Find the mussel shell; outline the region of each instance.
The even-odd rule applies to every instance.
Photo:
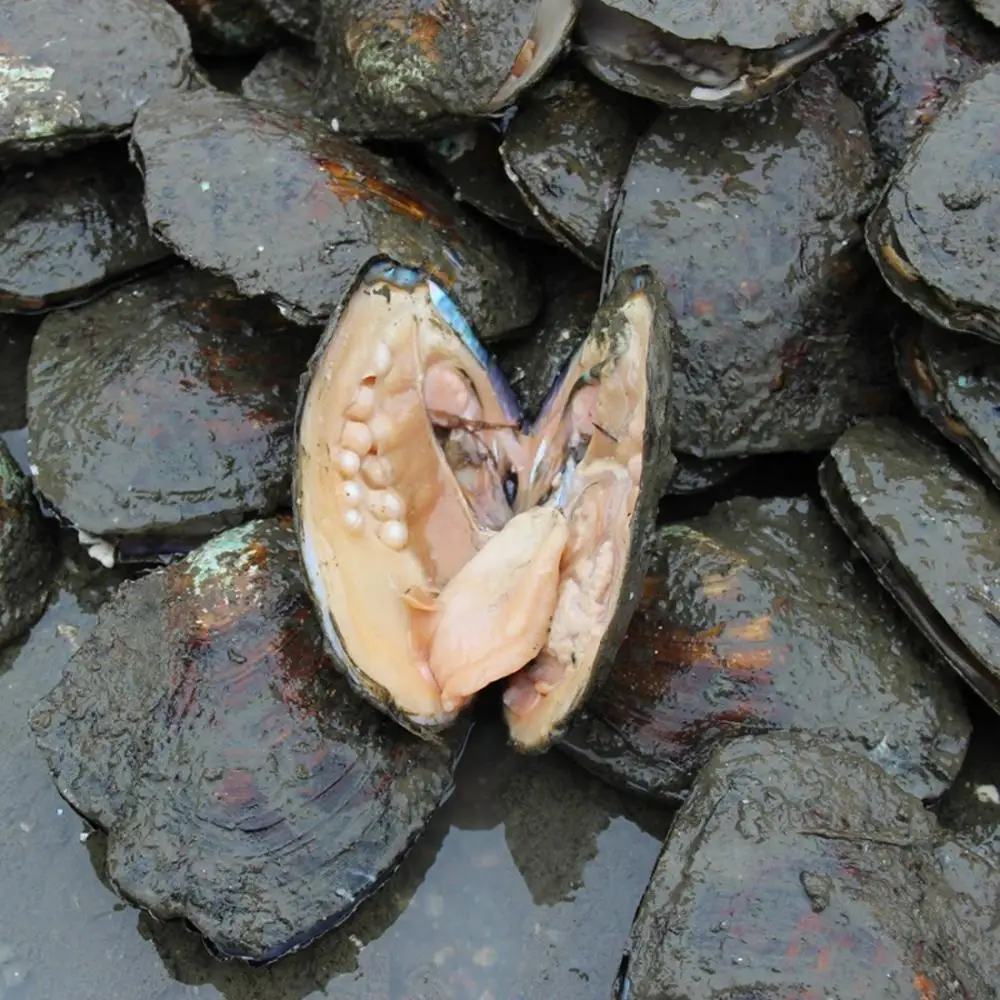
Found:
[[[138,108],[158,93],[187,89],[197,78],[188,29],[181,15],[167,3],[144,0],[17,0],[5,3],[0,11],[0,36],[3,40],[2,69],[5,95],[0,106],[0,161],[57,156],[95,141],[125,134]]]
[[[990,997],[996,982],[994,969],[978,964],[982,953],[968,946],[969,925],[956,918],[969,903],[942,875],[937,847],[942,835],[934,815],[869,760],[828,746],[822,738],[795,733],[741,738],[719,749],[700,775],[688,801],[677,813],[630,932],[614,1000],[803,1000]],[[985,864],[978,869],[987,879],[993,874]],[[985,922],[976,912],[972,927]],[[992,898],[985,911],[996,914]]]
[[[545,0],[329,0],[316,42],[323,62],[318,81],[317,106],[324,118],[337,118],[339,128],[348,134],[407,139],[418,135],[443,134],[465,118],[493,114],[512,102],[520,87],[514,87],[502,102],[496,99],[508,83]],[[523,87],[559,55],[562,47],[557,43],[538,66],[524,73]],[[568,16],[563,27],[564,40],[569,37],[579,0],[563,0]]]
[[[996,487],[1000,490],[1000,422],[998,416],[1000,401],[1000,347],[981,338],[952,333],[925,321],[916,321],[896,330],[894,338],[900,377],[922,415],[929,419],[941,433],[959,446],[985,471]]]
[[[248,100],[275,107],[294,116],[305,117],[314,116],[313,107],[315,77],[318,70],[318,62],[310,52],[303,48],[292,46],[286,46],[267,52],[241,81],[240,93]]]
[[[672,349],[676,335],[676,325],[663,285],[647,268],[634,268],[620,273],[604,299],[592,324],[589,337],[619,337],[615,329],[625,324],[625,318],[619,311],[631,296],[640,290],[648,296],[654,308],[653,326],[646,362],[646,413],[642,468],[637,501],[630,520],[629,545],[617,606],[601,640],[588,680],[579,690],[573,702],[543,740],[527,744],[512,733],[512,743],[519,752],[540,752],[560,740],[575,717],[593,693],[601,688],[608,679],[629,624],[642,597],[644,581],[653,550],[659,504],[673,476],[676,464],[671,448],[670,398],[672,377]],[[510,727],[513,714],[508,709],[506,715]]]
[[[892,419],[861,422],[842,435],[820,468],[820,488],[835,518],[874,569],[877,576],[945,660],[996,711],[1000,712],[1000,586],[1000,496],[956,462],[942,445]]]
[[[146,178],[145,205],[152,230],[192,263],[232,278],[245,295],[268,294],[295,320],[307,324],[324,322],[354,286],[359,272],[376,259],[388,257],[431,273],[458,302],[485,341],[529,324],[540,307],[540,292],[527,267],[487,223],[474,219],[415,173],[332,133],[316,120],[297,118],[230,94],[204,90],[149,102],[136,118],[132,148]]]
[[[262,8],[257,0],[167,0],[184,17],[190,30],[193,48],[196,53],[210,55],[232,55],[263,52],[282,36],[278,27]]]
[[[508,128],[500,150],[506,170],[541,223],[554,237],[592,266],[601,269],[611,232],[612,212],[639,136],[652,117],[648,108],[578,71],[554,75],[528,94]]]
[[[453,774],[469,729],[456,727],[447,744],[433,745],[415,739],[357,700],[323,654],[322,638],[303,585],[291,522],[285,518],[253,522],[219,535],[183,561],[125,584],[102,609],[95,628],[74,656],[58,685],[31,711],[31,726],[61,793],[76,810],[108,832],[107,869],[111,884],[127,898],[163,919],[187,918],[222,955],[266,963],[302,946],[343,921],[388,878],[452,788]]]
[[[682,798],[717,746],[739,736],[776,729],[810,732],[869,757],[894,776],[903,788],[923,799],[940,797],[961,766],[970,731],[958,683],[940,675],[939,665],[911,624],[865,568],[820,502],[805,498],[760,500],[745,496],[714,506],[709,515],[663,528],[657,536],[640,606],[633,618],[607,684],[590,702],[560,746],[576,760],[613,785],[669,803]]]
[[[889,287],[922,316],[948,329],[975,334],[1000,343],[1000,245],[996,235],[1000,230],[1000,148],[996,141],[996,110],[1000,102],[1000,69],[991,68],[960,87],[936,119],[910,149],[904,163],[885,190],[866,224],[867,245]]]
[[[634,293],[647,294],[653,306],[653,325],[646,361],[646,413],[643,460],[638,499],[632,517],[620,599],[599,647],[593,670],[559,723],[543,740],[529,745],[512,738],[515,747],[523,752],[545,750],[559,735],[592,691],[605,680],[629,620],[640,597],[659,500],[672,476],[675,462],[669,448],[669,395],[671,372],[671,347],[674,325],[661,284],[643,268],[623,272],[593,318],[589,335],[601,343],[624,336],[625,317],[619,310]],[[413,733],[431,739],[454,722],[454,714],[432,721],[418,721],[401,712],[390,693],[375,682],[350,659],[331,610],[323,607],[323,595],[316,592],[307,573],[307,587],[334,637],[325,630],[329,655],[351,682],[357,692]],[[523,411],[496,363],[476,340],[473,330],[456,311],[454,304],[444,300],[441,306],[452,327],[489,372],[491,380],[512,423],[524,421]],[[348,302],[347,298],[339,311],[331,320],[301,381],[296,431],[296,454],[300,447],[301,428],[308,395],[323,358],[338,332],[340,317]],[[300,547],[306,544],[307,527],[302,523],[300,465],[296,462],[293,503]],[[400,280],[416,282],[424,279],[418,272],[400,273]],[[380,265],[370,274],[375,280],[386,274],[386,265]],[[370,278],[369,273],[359,277],[357,288]],[[559,380],[549,390],[549,398],[554,398]]]

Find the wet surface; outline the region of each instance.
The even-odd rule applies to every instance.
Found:
[[[14,167],[0,178],[0,308],[8,312],[32,312],[79,301],[99,293],[104,288],[170,256],[170,249],[151,235],[143,208],[142,177],[129,160],[123,143],[108,143],[69,158],[31,167]]]
[[[34,339],[28,389],[30,451],[39,492],[70,522],[92,535],[135,546],[165,538],[199,540],[252,514],[267,514],[290,503],[293,424],[299,377],[316,343],[318,332],[286,321],[268,299],[244,299],[229,281],[181,264],[157,276],[132,283],[78,309],[48,316]]]
[[[930,320],[958,331],[974,333],[1000,342],[1000,284],[996,280],[1000,257],[996,234],[1000,228],[1000,151],[995,138],[995,113],[1000,97],[1000,68],[993,67],[962,86],[908,152],[904,162],[866,223],[867,243],[887,283],[900,298]]]
[[[464,213],[454,200],[431,189],[414,171],[394,164],[335,134],[315,121],[293,117],[233,96],[205,90],[147,104],[137,118],[132,140],[146,180],[145,206],[152,230],[196,264],[231,277],[245,295],[270,294],[296,321],[318,323],[340,307],[367,263],[381,256],[428,271],[452,293],[478,335],[486,340],[528,324],[540,308],[540,294],[525,265],[487,224]]]
[[[595,268],[603,266],[606,246],[611,233],[612,211],[641,132],[656,114],[645,105],[616,92],[580,71],[553,75],[526,97],[506,134],[501,149],[505,166],[544,226]]]
[[[103,871],[104,836],[90,834],[57,793],[26,725],[27,712],[58,679],[71,653],[85,641],[99,604],[108,593],[107,574],[82,557],[81,568],[64,576],[64,590],[26,644],[3,655],[0,737],[5,764],[0,780],[7,835],[0,844],[5,891],[0,901],[0,974],[12,1000],[49,1000],[57,995],[112,1000],[181,1000],[192,995],[235,1000],[315,1000],[324,997],[364,1000],[480,1000],[485,997],[532,1000],[541,994],[557,1000],[606,1000],[623,940],[665,834],[669,814],[621,797],[556,754],[525,760],[506,750],[501,727],[487,724],[475,732],[457,775],[457,791],[381,893],[362,906],[351,922],[302,953],[261,970],[213,960],[197,937],[175,924],[159,925],[120,901],[94,874]]]
[[[296,116],[313,116],[313,91],[318,65],[314,57],[304,48],[288,46],[267,52],[243,79],[241,85],[241,92],[247,99],[272,106]]]
[[[642,599],[608,681],[564,739],[563,746],[578,761],[620,787],[669,801],[685,793],[718,744],[742,735],[776,729],[809,732],[846,745],[874,760],[916,797],[931,799],[939,797],[954,779],[966,751],[970,728],[957,683],[874,579],[818,501],[803,498],[762,501],[746,497],[716,506],[708,516],[662,529],[647,576]]]
[[[932,122],[952,93],[987,63],[1000,60],[1000,32],[992,31],[975,14],[967,0],[907,0],[900,12],[871,37],[864,39],[830,61],[846,93],[862,106],[876,154],[887,171],[898,167],[913,140]]]
[[[790,996],[863,997],[867,1000],[962,1000],[996,995],[997,964],[988,947],[967,947],[960,925],[984,927],[993,918],[994,872],[975,858],[959,859],[946,844],[934,816],[869,761],[796,733],[743,738],[718,751],[703,771],[676,821],[636,918],[617,1000],[720,1000],[740,996],[776,1000]],[[977,898],[961,897],[950,889],[978,868]]]
[[[821,468],[822,490],[836,518],[874,568],[877,575],[945,659],[995,710],[1000,711],[1000,608],[996,582],[1000,573],[1000,498],[991,487],[951,456],[939,440],[920,434],[893,420],[859,423],[840,438]]]
[[[828,447],[854,415],[882,411],[898,397],[890,339],[872,333],[869,316],[883,292],[864,250],[859,219],[874,199],[876,168],[859,108],[839,92],[830,73],[821,68],[812,71],[797,87],[760,106],[729,115],[700,110],[665,113],[640,142],[623,187],[610,254],[610,271],[646,263],[664,282],[681,331],[675,349],[674,418],[676,451],[706,458]]]
[[[100,139],[123,134],[139,107],[156,93],[188,88],[195,74],[187,28],[181,16],[163,0],[33,0],[29,3],[7,3],[0,14],[0,35],[5,43],[0,68],[4,99],[0,108],[0,160],[58,155]]]
[[[1000,422],[997,418],[1000,399],[1000,346],[982,338],[955,333],[916,319],[896,331],[897,362],[901,379],[919,410],[945,436],[961,447],[986,473],[1000,489]]]
[[[196,54],[237,54],[258,52],[270,47],[281,34],[275,23],[267,14],[257,0],[167,0],[184,17],[191,34],[193,48]]]

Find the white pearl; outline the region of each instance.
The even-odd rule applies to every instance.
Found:
[[[392,478],[392,468],[388,459],[370,455],[361,462],[361,472],[366,483],[371,487],[378,488],[388,486]]]
[[[352,420],[365,421],[373,414],[375,405],[375,393],[373,387],[366,385],[361,385],[358,389],[352,402],[346,412],[346,416]]]
[[[363,497],[364,493],[363,487],[357,481],[351,480],[346,480],[341,485],[341,492],[342,498],[347,505],[351,506],[355,506],[360,502]]]
[[[400,496],[392,490],[380,490],[371,492],[368,499],[368,507],[373,516],[384,521],[400,521],[405,513],[405,506]]]
[[[347,449],[341,449],[336,453],[335,460],[338,468],[341,473],[346,476],[351,477],[355,476],[360,470],[361,464],[361,458],[357,453]]]
[[[343,518],[345,525],[351,532],[356,534],[362,532],[364,525],[364,518],[361,512],[356,508],[351,507],[343,512]]]
[[[372,433],[365,424],[355,421],[346,421],[341,437],[341,442],[344,447],[355,452],[360,456],[367,454],[371,448],[373,438]]]
[[[373,361],[374,372],[378,376],[384,376],[390,370],[392,363],[392,357],[390,348],[386,343],[382,342],[376,346]]]
[[[402,549],[406,546],[408,539],[408,531],[405,524],[400,521],[391,520],[382,524],[379,529],[379,536],[382,542],[388,547],[397,551]]]

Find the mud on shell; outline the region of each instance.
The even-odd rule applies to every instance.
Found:
[[[427,736],[449,725],[480,689],[504,679],[506,716],[512,740],[522,751],[547,747],[607,671],[641,591],[645,542],[672,468],[666,427],[672,321],[657,283],[641,269],[624,273],[599,311],[587,337],[529,426],[504,376],[480,345],[454,303],[432,279],[386,262],[369,270],[326,331],[303,382],[297,430],[294,512],[307,579],[333,657],[362,693],[412,731]]]

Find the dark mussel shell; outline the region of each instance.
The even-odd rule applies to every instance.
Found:
[[[960,1000],[992,996],[996,970],[976,961],[986,949],[970,948],[960,916],[972,900],[956,892],[960,867],[937,852],[942,835],[933,814],[869,759],[829,746],[821,737],[787,733],[745,737],[720,748],[701,772],[687,802],[674,818],[667,841],[637,912],[613,994],[616,1000],[663,1000],[667,997],[704,1000],[770,1000],[797,998]],[[996,914],[994,907],[973,916],[972,927],[986,923]],[[982,864],[981,875],[996,877]]]
[[[37,488],[49,504],[85,535],[100,559],[140,558],[175,549],[185,552],[212,534],[254,516],[265,516],[289,504],[293,422],[299,376],[315,345],[318,333],[285,320],[269,300],[242,297],[229,280],[180,264],[155,277],[144,279],[77,309],[53,314],[44,319],[34,340],[28,380],[29,449]]]
[[[901,0],[816,0],[795,4],[786,0],[761,5],[751,0],[722,4],[672,3],[651,4],[645,0],[584,0],[578,24],[578,48],[585,66],[602,81],[627,92],[673,107],[729,108],[759,101],[790,87],[805,71],[835,50],[871,31],[898,11]]]
[[[337,127],[348,134],[407,139],[420,134],[444,134],[465,118],[501,113],[525,87],[537,81],[562,51],[575,21],[579,0],[328,0],[316,45],[323,59],[318,83],[317,106],[324,118],[337,120]]]
[[[429,272],[457,299],[483,339],[488,340],[529,324],[540,308],[540,292],[524,261],[503,243],[499,234],[429,187],[417,174],[332,133],[315,120],[300,119],[222,92],[205,90],[149,102],[138,115],[133,132],[133,151],[146,179],[145,206],[152,230],[192,263],[232,278],[245,295],[269,294],[294,320],[307,324],[323,322],[341,305],[362,270],[376,259],[388,257]]]
[[[323,652],[322,638],[302,582],[291,522],[279,519],[254,522],[221,534],[180,562],[124,585],[101,611],[96,627],[74,656],[60,683],[33,710],[30,722],[61,793],[76,810],[108,832],[107,874],[122,895],[163,919],[187,918],[222,955],[258,962],[272,961],[342,922],[387,879],[448,793],[467,730],[456,730],[449,744],[418,741],[354,698]]]
[[[744,497],[716,505],[707,516],[660,530],[640,601],[607,683],[595,696],[560,745],[575,759],[614,785],[669,802],[681,798],[718,745],[736,737],[775,729],[810,732],[869,756],[909,791],[924,799],[940,797],[961,766],[971,729],[958,689],[905,617],[865,568],[819,502],[803,498],[764,500]]]
[[[912,147],[866,223],[867,245],[890,289],[925,318],[954,331],[972,333],[1000,343],[1000,240],[1000,147],[996,140],[996,110],[1000,102],[1000,68],[989,69],[962,86]]]
[[[60,155],[93,142],[126,134],[137,110],[156,94],[187,89],[197,77],[188,30],[182,16],[167,3],[141,0],[13,0],[0,8],[0,37],[3,41],[2,69],[5,95],[0,107],[0,162]]]
[[[1000,490],[1000,347],[981,338],[957,334],[925,321],[917,320],[899,327],[894,334],[900,378],[920,412],[946,437],[961,447],[986,473]]]
[[[995,711],[1000,711],[1000,521],[1000,495],[954,460],[944,446],[892,419],[860,423],[844,433],[820,468],[822,492],[836,519],[876,572],[879,579],[944,658]]]

